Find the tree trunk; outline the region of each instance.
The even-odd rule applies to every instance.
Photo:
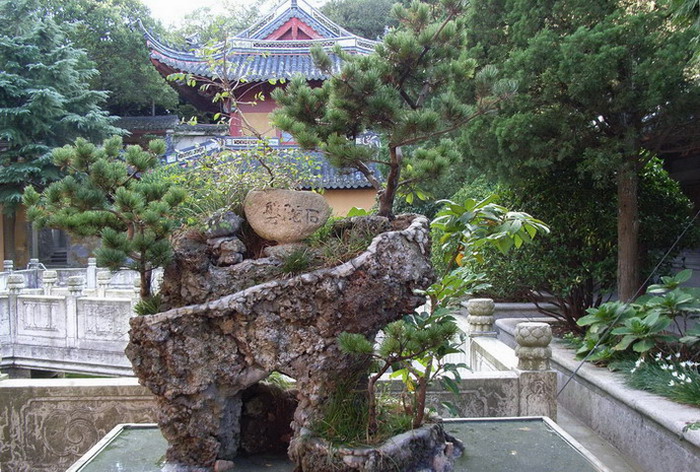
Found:
[[[152,270],[143,268],[140,271],[140,297],[143,301],[151,296],[151,282]]]
[[[15,236],[16,216],[16,212],[12,211],[11,213],[3,213],[3,236],[4,244],[3,251],[5,260],[15,260],[16,255],[15,248]]]
[[[638,202],[638,182],[637,161],[632,158],[624,161],[619,167],[617,184],[618,188],[618,253],[617,280],[618,296],[621,301],[631,301],[639,288],[640,283],[639,268],[639,254],[638,241],[639,225]]]
[[[390,147],[390,159],[389,170],[386,181],[386,185],[379,198],[379,206],[378,215],[390,218],[393,218],[393,205],[398,187],[400,176],[402,156],[402,152],[400,147]]]
[[[414,429],[419,428],[422,424],[424,419],[426,404],[427,389],[428,387],[431,371],[432,363],[432,356],[427,364],[423,377],[419,377],[416,389],[416,398],[414,416],[412,426]]]

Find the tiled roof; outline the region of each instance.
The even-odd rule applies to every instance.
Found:
[[[360,189],[371,188],[370,184],[362,173],[355,169],[347,168],[340,169],[333,166],[327,161],[321,152],[300,150],[297,146],[290,146],[271,144],[274,148],[278,149],[281,155],[291,160],[299,159],[299,153],[311,157],[310,162],[304,161],[305,165],[310,164],[315,168],[312,172],[313,177],[306,188],[341,189]],[[184,166],[206,155],[212,155],[225,149],[234,150],[244,150],[253,144],[256,140],[247,138],[226,138],[222,141],[213,139],[192,147],[181,149],[167,155],[164,160],[168,163],[177,163]],[[380,169],[374,164],[370,164],[371,169],[379,181],[383,180]],[[246,140],[250,144],[245,144]],[[227,143],[228,139],[232,141]]]
[[[173,129],[179,122],[178,116],[174,115],[160,115],[158,116],[144,116],[122,117],[117,120],[114,125],[119,128],[125,129],[130,131],[134,130],[145,131],[149,131]]]
[[[289,0],[277,6],[273,12],[257,24],[232,38],[227,39],[225,57],[229,65],[228,76],[230,80],[264,81],[272,79],[289,79],[296,74],[302,74],[309,80],[329,78],[314,65],[310,52],[312,47],[319,45],[329,52],[333,65],[333,73],[340,68],[340,59],[330,52],[333,47],[340,46],[343,51],[352,54],[368,54],[372,52],[377,43],[354,35],[331,21],[319,11],[304,2]],[[211,63],[192,50],[183,50],[168,46],[146,31],[145,36],[150,49],[152,60],[167,66],[171,69],[203,76],[212,76]],[[320,35],[320,39],[273,40],[267,38],[292,18],[297,18]]]
[[[312,58],[308,52],[298,52],[290,53],[289,51],[271,52],[267,55],[232,50],[226,57],[229,64],[229,80],[237,80],[243,78],[249,81],[264,81],[272,79],[290,79],[296,74],[301,74],[311,81],[315,79],[322,80],[328,78],[328,75],[315,66]],[[177,70],[202,76],[211,76],[211,71],[207,63],[190,59],[184,60],[167,56],[153,49],[152,58]],[[330,54],[333,65],[333,72],[339,71],[341,61],[336,55]]]

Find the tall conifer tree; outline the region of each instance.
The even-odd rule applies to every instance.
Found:
[[[504,3],[500,0],[473,0],[470,17],[470,44],[473,54],[483,62],[495,64],[508,76],[518,79],[520,86],[519,94],[499,115],[479,118],[465,132],[466,149],[473,162],[486,165],[500,175],[518,179],[537,173],[546,173],[549,166],[563,163],[573,172],[583,173],[600,180],[616,182],[618,211],[618,297],[627,301],[636,294],[640,284],[638,185],[639,175],[647,161],[677,141],[683,141],[685,131],[692,132],[700,105],[700,89],[687,72],[687,65],[693,49],[689,45],[691,34],[669,25],[667,11],[650,3],[637,5],[605,0],[519,0]],[[491,26],[487,30],[480,26],[485,22]]]
[[[0,0],[0,140],[4,142],[0,155],[0,202],[4,215],[6,257],[13,259],[15,216],[25,185],[32,184],[42,186],[58,177],[57,170],[51,163],[48,153],[51,148],[69,143],[80,136],[98,140],[121,131],[111,125],[112,119],[100,108],[107,95],[103,92],[90,90],[88,82],[97,73],[83,51],[72,47],[61,28],[49,17],[44,16],[35,0]]]

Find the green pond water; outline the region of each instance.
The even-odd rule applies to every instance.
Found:
[[[500,472],[509,471],[528,472],[594,472],[598,470],[582,454],[541,419],[510,419],[506,420],[474,420],[445,423],[447,431],[462,440],[466,448],[465,453],[455,464],[455,472]],[[78,471],[82,472],[160,472],[167,444],[157,428],[126,428],[104,449]],[[236,471],[259,472],[291,472],[293,468],[285,456],[256,456],[235,459]]]

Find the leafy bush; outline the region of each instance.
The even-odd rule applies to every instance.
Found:
[[[427,388],[431,382],[439,378],[446,390],[458,395],[459,369],[467,367],[445,362],[445,356],[458,352],[463,340],[458,334],[459,330],[451,314],[463,296],[486,287],[483,276],[471,273],[461,262],[467,259],[479,258],[482,250],[491,245],[504,253],[531,241],[537,234],[549,231],[545,224],[524,213],[512,212],[494,202],[495,196],[479,201],[467,198],[464,202],[442,201],[443,206],[432,225],[442,231],[440,242],[446,264],[451,270],[423,292],[428,300],[421,312],[408,315],[401,320],[390,323],[383,329],[384,337],[375,349],[374,340],[357,333],[341,333],[338,342],[342,351],[375,361],[367,383],[367,420],[366,435],[368,441],[375,437],[379,429],[380,410],[377,399],[376,384],[382,376],[390,371],[404,383],[404,413],[411,416],[413,429],[421,426],[425,418]]]
[[[700,290],[680,286],[691,277],[691,270],[685,270],[672,277],[662,277],[661,284],[651,285],[644,296],[638,298],[634,303],[610,302],[595,308],[589,308],[587,315],[578,320],[578,325],[587,328],[581,344],[577,352],[578,356],[586,356],[589,361],[606,363],[615,360],[623,359],[631,354],[634,358],[654,352],[667,355],[676,354],[687,359],[692,359],[698,357],[698,350],[694,347],[696,340],[688,328],[693,320],[700,316]],[[678,333],[673,333],[667,330],[673,323]]]
[[[260,142],[256,148],[237,151],[225,151],[211,155],[206,155],[186,163],[186,167],[172,166],[163,174],[166,179],[186,189],[188,196],[182,207],[181,215],[189,225],[200,225],[208,220],[214,214],[229,211],[242,215],[242,205],[246,195],[251,189],[280,188],[297,189],[308,185],[318,170],[317,164],[309,154],[293,152],[280,152],[270,147],[264,142]]]
[[[616,248],[616,217],[615,190],[612,185],[603,186],[565,166],[552,166],[546,176],[531,176],[508,188],[500,187],[499,192],[505,205],[518,207],[548,222],[552,230],[550,235],[519,251],[505,256],[496,251],[484,251],[484,263],[475,262],[474,272],[484,272],[494,285],[488,294],[499,299],[526,300],[538,303],[541,312],[566,322],[570,329],[579,330],[576,320],[585,315],[587,308],[598,306],[608,298],[615,285],[617,253]],[[647,164],[640,176],[640,245],[644,271],[648,274],[689,222],[691,204],[678,185],[663,169],[660,161],[655,159]],[[667,263],[683,248],[694,246],[698,232],[694,229],[687,234],[670,256]],[[483,192],[479,183],[473,190],[469,184],[461,190],[461,194]],[[549,310],[542,307],[542,302],[552,302],[557,310]]]

